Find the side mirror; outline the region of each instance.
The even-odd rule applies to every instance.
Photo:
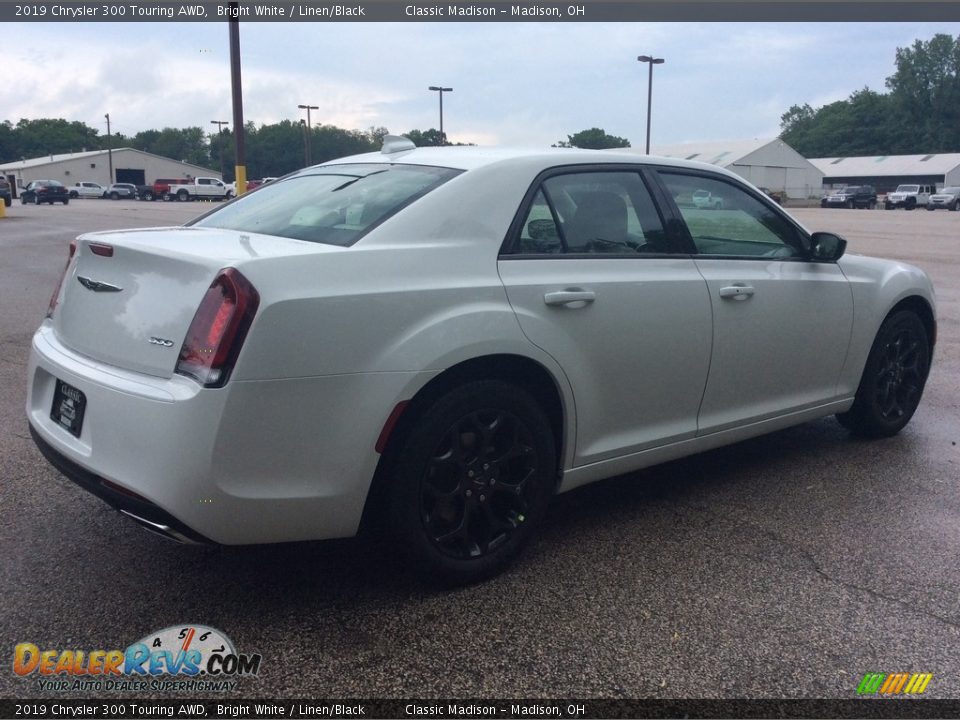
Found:
[[[819,261],[834,262],[840,258],[844,253],[847,245],[847,241],[841,237],[835,234],[826,232],[814,232],[810,238],[810,253],[811,259]]]

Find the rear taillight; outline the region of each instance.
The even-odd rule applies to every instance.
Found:
[[[225,384],[242,346],[259,304],[259,295],[250,282],[235,268],[222,269],[205,294],[189,328],[177,362],[176,372],[193,378],[206,387],[220,387]]]
[[[58,302],[59,296],[63,281],[69,267],[70,262],[75,255],[77,247],[76,240],[72,240],[69,246],[69,250],[68,259],[63,271],[56,285],[50,300],[46,316],[47,318],[51,318]]]

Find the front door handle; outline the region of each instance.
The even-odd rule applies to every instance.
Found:
[[[553,306],[563,305],[570,306],[583,307],[587,304],[591,303],[596,299],[595,292],[574,288],[568,290],[549,292],[544,295],[544,300],[545,304]]]
[[[719,296],[725,299],[744,300],[750,297],[754,294],[755,290],[754,287],[742,285],[735,285],[733,286],[724,287],[719,290]]]

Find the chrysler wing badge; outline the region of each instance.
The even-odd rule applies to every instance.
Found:
[[[83,276],[78,275],[77,278],[82,285],[89,290],[96,292],[120,292],[123,288],[112,284],[96,280]]]

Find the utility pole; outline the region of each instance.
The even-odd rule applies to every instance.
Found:
[[[105,115],[107,126],[108,154],[108,161],[109,171],[108,186],[114,183],[113,173],[112,152],[112,144],[110,124],[110,116],[108,112]]]
[[[235,178],[236,194],[241,196],[246,190],[247,184],[245,158],[245,151],[242,98],[239,28],[239,19],[240,11],[238,2],[230,2],[231,15],[228,21],[230,54],[234,135],[235,139]]]

